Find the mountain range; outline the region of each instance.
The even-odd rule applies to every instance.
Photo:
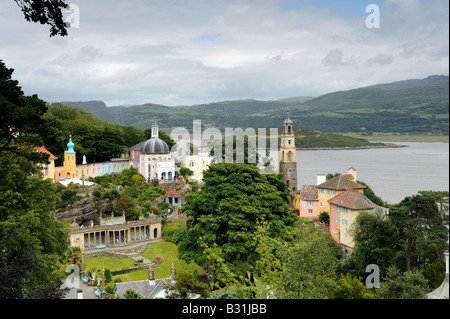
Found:
[[[413,79],[375,85],[325,94],[317,97],[301,96],[269,101],[261,101],[252,99],[216,102],[205,104],[172,107],[149,103],[140,105],[108,107],[103,101],[63,101],[59,103],[81,108],[92,113],[96,117],[116,124],[146,129],[150,127],[154,117],[158,118],[158,123],[162,129],[170,129],[176,127],[185,127],[190,131],[193,120],[201,120],[204,128],[215,127],[221,129],[225,127],[240,128],[280,127],[286,116],[285,108],[289,108],[291,118],[295,127],[310,130],[341,133],[348,132],[398,132],[448,134],[449,122],[449,76],[433,75],[423,79]]]

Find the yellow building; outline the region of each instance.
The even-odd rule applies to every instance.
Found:
[[[74,144],[72,141],[71,136],[69,136],[68,150],[64,152],[64,170],[66,174],[66,179],[68,179],[72,178],[72,179],[76,178],[76,172],[77,168],[76,163],[76,153],[74,150]]]
[[[196,181],[200,183],[202,182],[203,175],[203,171],[207,169],[211,163],[212,159],[207,152],[200,152],[196,155],[188,155],[181,158],[181,166],[190,169],[193,173],[189,178]]]
[[[318,191],[318,213],[325,211],[330,213],[330,206],[328,201],[334,197],[340,194],[346,190],[356,190],[362,193],[366,186],[360,184],[356,182],[356,170],[352,166],[348,171],[348,175],[340,175],[322,183],[317,185]]]

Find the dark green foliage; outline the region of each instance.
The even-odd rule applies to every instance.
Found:
[[[428,282],[430,286],[431,291],[437,288],[441,285],[445,278],[446,268],[445,262],[443,258],[437,258],[432,264],[428,265],[425,266],[422,272],[422,273],[424,277]]]
[[[57,298],[55,294],[50,292],[61,285],[61,278],[57,263],[63,256],[68,247],[67,232],[50,214],[55,208],[60,198],[57,186],[50,181],[41,179],[41,172],[38,164],[47,162],[48,157],[43,157],[32,148],[26,145],[39,145],[40,140],[39,135],[45,133],[47,122],[40,117],[46,110],[46,104],[35,96],[25,98],[17,81],[11,79],[12,70],[7,68],[0,60],[0,197],[0,298],[20,298],[24,295],[30,298]],[[16,132],[21,132],[17,137]]]
[[[204,299],[208,298],[210,294],[208,285],[204,283],[198,281],[197,276],[193,273],[182,271],[176,273],[175,279],[175,283],[172,285],[166,285],[165,289],[167,290],[167,299],[188,299],[195,295],[200,295],[199,299]]]
[[[27,146],[43,145],[42,136],[48,133],[50,129],[49,122],[42,117],[47,110],[46,103],[38,98],[37,95],[25,96],[17,80],[12,80],[13,69],[8,69],[0,59],[0,151],[5,151],[12,152],[19,156],[26,156],[30,161],[41,163],[47,163],[48,155],[44,156],[36,152],[29,152],[20,146],[29,145]]]
[[[319,220],[320,222],[328,225],[330,220],[329,214],[325,211],[324,211],[319,214]]]
[[[201,191],[188,196],[182,210],[194,219],[187,221],[187,231],[178,245],[182,257],[187,260],[192,259],[196,260],[203,255],[202,243],[210,247],[216,245],[222,249],[226,261],[233,265],[237,273],[241,273],[250,264],[255,248],[255,233],[258,221],[265,220],[270,224],[269,232],[270,236],[279,237],[284,240],[292,240],[293,234],[293,223],[297,218],[288,205],[289,192],[280,175],[270,174],[264,175],[259,173],[259,169],[252,165],[231,163],[210,164],[209,169],[204,172],[204,186]]]
[[[428,194],[421,194],[407,197],[398,204],[391,206],[389,216],[397,231],[398,242],[397,249],[405,254],[405,266],[407,271],[413,268],[421,269],[424,265],[442,257],[443,251],[447,248],[448,229],[444,226],[435,198]]]
[[[41,24],[46,24],[50,26],[50,36],[60,35],[61,36],[67,36],[67,26],[63,18],[62,9],[68,9],[68,4],[63,0],[14,0],[23,12],[25,20],[37,23],[38,22]]]
[[[366,277],[365,269],[370,264],[376,264],[379,268],[382,276],[384,276],[388,268],[393,262],[394,249],[396,236],[394,225],[380,210],[373,213],[363,212],[359,213],[355,221],[350,230],[351,235],[354,241],[354,252],[349,259],[345,260],[343,264],[343,270],[356,276]]]
[[[421,273],[417,271],[405,272],[401,272],[395,267],[390,267],[387,271],[387,277],[380,284],[380,288],[376,290],[375,297],[381,299],[427,299],[427,294],[430,290],[426,280]]]

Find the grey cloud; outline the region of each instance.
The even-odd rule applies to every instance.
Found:
[[[343,56],[343,54],[341,50],[335,49],[337,50],[330,50],[328,54],[322,59],[322,64],[326,66],[332,66],[330,67],[337,66],[343,64],[342,58]]]
[[[369,64],[388,65],[392,64],[394,60],[394,56],[391,54],[385,54],[379,53],[381,54],[378,54],[374,57],[367,60],[368,65]]]

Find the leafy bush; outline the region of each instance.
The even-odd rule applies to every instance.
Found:
[[[67,190],[62,193],[61,198],[63,202],[72,202],[76,200],[77,196],[77,192],[73,190]]]

